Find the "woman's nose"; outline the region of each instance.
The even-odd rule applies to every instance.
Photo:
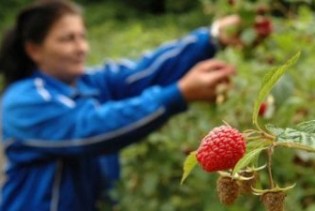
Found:
[[[87,40],[82,38],[77,38],[76,41],[76,49],[81,52],[87,53],[89,50],[89,44]]]

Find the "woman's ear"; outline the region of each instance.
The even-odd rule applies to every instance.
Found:
[[[32,42],[27,42],[25,45],[25,49],[26,53],[35,63],[39,63],[41,58],[41,49],[40,45],[36,44]]]

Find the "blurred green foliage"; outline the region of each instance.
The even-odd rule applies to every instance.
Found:
[[[263,210],[259,197],[251,196],[242,196],[232,207],[225,207],[219,203],[215,190],[216,174],[207,174],[199,168],[195,168],[184,184],[180,185],[183,162],[188,152],[197,148],[201,139],[209,130],[225,121],[242,131],[253,126],[251,120],[253,104],[259,89],[262,76],[269,70],[281,64],[298,51],[302,53],[298,62],[275,87],[272,92],[276,100],[276,111],[271,119],[261,119],[262,123],[271,123],[283,127],[295,125],[299,122],[308,120],[315,119],[315,77],[314,73],[315,61],[315,35],[313,2],[299,6],[290,6],[281,11],[281,16],[272,16],[274,31],[270,38],[256,48],[246,53],[239,49],[227,48],[217,53],[217,58],[227,61],[236,66],[238,72],[233,81],[234,87],[228,94],[227,101],[219,105],[200,103],[193,104],[187,112],[179,115],[169,121],[164,127],[152,134],[140,143],[130,146],[121,152],[122,172],[122,179],[111,193],[113,197],[119,199],[118,209],[130,211],[144,210],[149,211],[189,211],[193,210],[204,211],[217,210],[215,211]],[[166,12],[157,16],[147,12],[142,12],[133,7],[127,7],[124,1],[113,2],[109,0],[81,1],[84,6],[91,47],[91,53],[88,59],[88,65],[96,65],[108,59],[117,59],[123,57],[135,59],[145,51],[152,49],[165,41],[171,40],[183,35],[197,27],[210,25],[212,19],[235,11],[226,1],[200,0],[198,5],[185,9],[180,13]],[[315,210],[315,181],[314,174],[315,162],[314,157],[308,160],[303,160],[295,151],[286,149],[276,149],[273,166],[275,181],[281,186],[297,183],[295,188],[287,193],[287,211]],[[30,1],[26,0],[0,2],[1,31],[10,24],[18,8]],[[262,172],[260,186],[265,187],[268,179],[266,174]],[[257,5],[257,1],[248,1],[252,4]],[[264,155],[260,162],[264,164]]]
[[[30,0],[12,0],[8,1],[1,1],[0,4],[0,21],[1,19],[0,26],[0,38],[5,29],[11,25],[14,19],[14,18],[18,11],[30,2],[32,1]]]

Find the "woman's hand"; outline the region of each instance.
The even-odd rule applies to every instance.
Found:
[[[239,36],[239,32],[241,28],[241,20],[239,16],[237,15],[231,15],[215,20],[213,23],[211,29],[212,36],[214,36],[219,41],[220,45],[224,47],[227,46],[240,46],[243,44],[242,43]]]
[[[271,34],[273,30],[272,23],[271,19],[263,15],[257,14],[251,24],[246,26],[245,21],[241,19],[239,15],[231,15],[218,19],[214,21],[211,28],[211,32],[212,36],[218,40],[219,44],[223,47],[230,46],[242,48],[249,43],[244,43],[244,40],[241,39],[241,35],[244,30],[248,27],[250,27],[256,32],[256,36],[252,43],[250,47],[254,47],[258,45]]]
[[[210,59],[201,62],[195,65],[178,83],[179,88],[187,102],[198,101],[209,101],[214,102],[216,98],[217,92],[216,88],[220,84],[229,82],[229,77],[235,73],[235,68],[232,66],[222,61],[214,59]]]

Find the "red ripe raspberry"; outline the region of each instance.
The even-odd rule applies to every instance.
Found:
[[[199,147],[197,151],[197,155],[196,156],[199,163],[206,172],[211,172],[233,168],[236,164],[242,157],[246,151],[246,147],[245,140],[242,134],[237,130],[229,126],[223,125],[224,126],[217,127],[210,131],[208,135],[203,138]]]
[[[272,24],[271,20],[266,17],[258,17],[254,24],[254,28],[258,36],[263,37],[267,37],[271,34],[273,30],[272,28]]]
[[[260,106],[258,114],[260,116],[264,116],[267,110],[267,109],[268,106],[266,102],[263,102]]]

